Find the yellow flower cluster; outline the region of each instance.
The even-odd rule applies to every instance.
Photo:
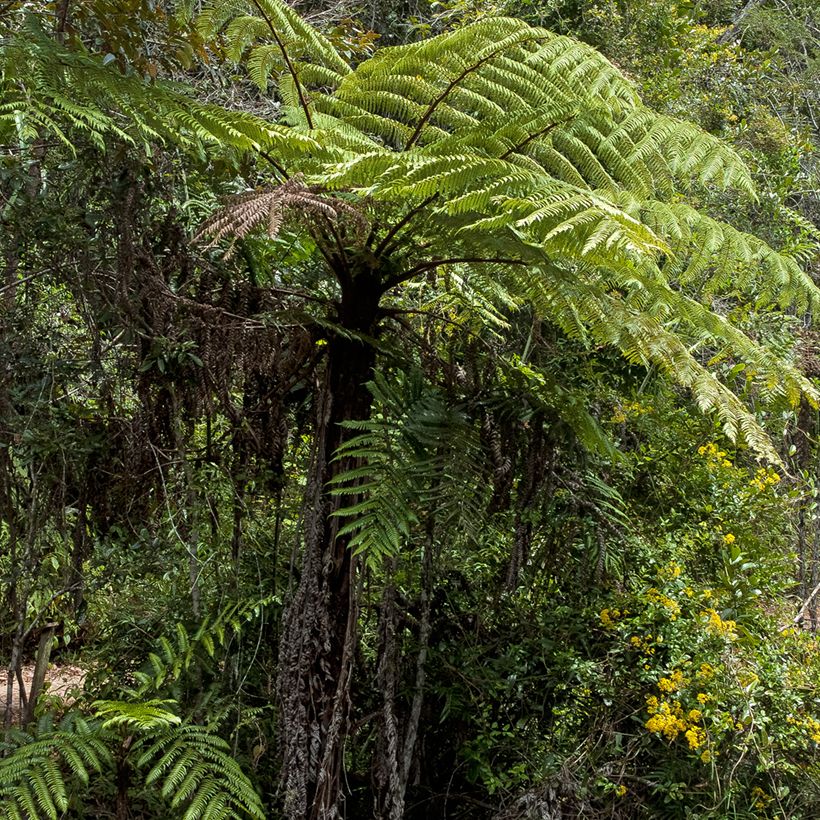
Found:
[[[702,727],[692,726],[685,732],[685,737],[691,750],[695,750],[701,747],[706,740],[706,732]]]
[[[686,684],[686,680],[680,670],[674,670],[669,677],[662,677],[657,684],[660,691],[666,693],[672,693],[680,689]]]
[[[675,600],[662,593],[656,588],[652,587],[646,591],[646,597],[650,602],[659,604],[669,611],[671,620],[675,621],[680,612],[680,606]]]
[[[658,577],[662,580],[673,580],[679,578],[682,572],[682,568],[677,564],[672,562],[658,570]]]
[[[715,443],[711,442],[698,448],[699,455],[704,456],[707,460],[708,465],[711,469],[715,469],[719,467],[728,468],[734,467],[732,463],[727,457],[727,452],[720,450]]]
[[[627,401],[622,404],[615,410],[611,419],[612,422],[618,424],[624,423],[630,416],[637,417],[652,412],[652,407],[644,405],[637,401]]]
[[[663,642],[659,639],[656,642],[651,633],[642,638],[636,635],[631,636],[630,641],[631,647],[636,650],[647,656],[654,655],[656,651],[654,644]]]
[[[617,619],[621,617],[622,614],[620,610],[605,608],[599,613],[599,617],[603,626],[607,629],[613,628]]]
[[[723,540],[726,545],[730,545],[734,543],[736,539],[735,535],[731,533],[727,533],[723,538]]]
[[[627,787],[620,783],[615,789],[615,794],[619,797],[623,797],[628,791]]]
[[[711,664],[707,663],[702,663],[696,675],[699,680],[707,681],[712,679],[715,675],[715,671]]]
[[[660,700],[655,696],[648,696],[647,701],[647,711],[650,716],[644,726],[652,733],[662,735],[672,742],[682,733],[692,751],[699,748],[707,741],[706,731],[699,724],[702,718],[702,711],[695,709],[691,710],[685,715],[680,701],[672,701]]]
[[[648,730],[655,734],[661,734],[671,741],[675,740],[681,732],[687,731],[688,725],[684,718],[681,704],[677,701],[670,703],[666,701],[660,701],[654,696],[648,696],[647,701],[647,710],[650,716],[645,725]]]
[[[799,719],[791,717],[787,718],[787,723],[803,728],[808,732],[810,739],[816,743],[820,743],[820,721],[810,716],[807,716]]]
[[[754,801],[754,808],[759,809],[765,809],[767,805],[774,799],[762,789],[756,786],[752,790],[751,794]]]
[[[706,627],[712,634],[729,640],[733,640],[737,638],[736,627],[736,622],[733,620],[723,620],[715,610],[710,608],[700,613],[700,617],[706,619]]]
[[[769,487],[776,485],[781,481],[781,477],[777,472],[770,468],[761,467],[757,470],[754,478],[749,482],[749,486],[753,487],[759,492],[763,492]]]

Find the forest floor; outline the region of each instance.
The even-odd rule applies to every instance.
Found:
[[[88,670],[72,665],[63,665],[61,666],[52,666],[46,674],[46,682],[44,690],[47,695],[56,696],[70,703],[72,698],[66,696],[73,690],[82,688]],[[7,670],[0,670],[0,716],[4,712],[6,704],[7,684]],[[26,691],[30,691],[34,670],[34,663],[23,666],[22,673]],[[12,714],[14,719],[18,718],[20,713],[19,689],[15,680],[14,698],[12,706]]]

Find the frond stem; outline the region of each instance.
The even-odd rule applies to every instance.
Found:
[[[408,280],[420,273],[448,264],[495,264],[525,266],[528,264],[520,260],[504,258],[472,257],[457,257],[430,261],[417,265],[386,280],[384,287],[385,292],[396,285]]]
[[[264,149],[257,149],[257,153],[262,157],[286,180],[290,178],[284,167]]]
[[[378,257],[387,252],[391,252],[395,249],[395,245],[390,246],[390,242],[402,228],[406,226],[418,213],[422,211],[440,195],[436,193],[429,196],[418,205],[410,210],[390,229],[374,251],[374,254]]]
[[[273,23],[258,0],[251,0],[269,27],[286,64],[288,70],[294,82],[301,107],[305,115],[309,129],[313,130],[314,126],[312,118],[302,85],[299,80],[297,72],[291,60],[286,48]]]
[[[441,93],[428,107],[417,124],[416,128],[405,146],[404,150],[411,148],[420,136],[423,128],[432,116],[437,108],[447,97],[465,78],[505,50],[507,46],[502,46],[466,68],[454,79],[447,86]],[[522,43],[542,39],[541,37],[535,36],[521,41],[515,45],[521,45]]]
[[[530,135],[522,141],[513,146],[500,156],[500,159],[505,160],[512,154],[518,152],[534,140],[547,135],[556,127],[572,119],[572,115],[556,122],[550,124],[544,128]]]

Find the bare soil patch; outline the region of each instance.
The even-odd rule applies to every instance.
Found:
[[[68,703],[72,701],[70,694],[73,690],[82,688],[87,673],[85,669],[72,665],[52,666],[47,672],[43,692],[47,696],[57,696]],[[5,711],[6,704],[8,675],[7,670],[0,670],[0,722]],[[19,718],[21,711],[18,682],[15,677],[12,707],[13,720]],[[35,667],[33,663],[23,666],[22,674],[27,693],[30,691]]]

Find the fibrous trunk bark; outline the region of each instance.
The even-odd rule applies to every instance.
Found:
[[[352,466],[347,459],[334,460],[335,452],[350,434],[343,423],[368,418],[372,398],[366,385],[372,375],[376,352],[368,341],[375,333],[380,293],[374,276],[362,274],[348,281],[339,309],[338,323],[343,330],[329,337],[326,364],[317,392],[316,431],[305,506],[303,563],[299,586],[285,616],[280,655],[279,694],[282,708],[283,784],[286,815],[294,820],[330,820],[340,816],[344,745],[349,713],[349,690],[356,639],[357,611],[355,575],[357,562],[349,549],[349,538],[338,535],[339,519],[333,515],[340,505],[338,497],[331,494],[332,480]]]

